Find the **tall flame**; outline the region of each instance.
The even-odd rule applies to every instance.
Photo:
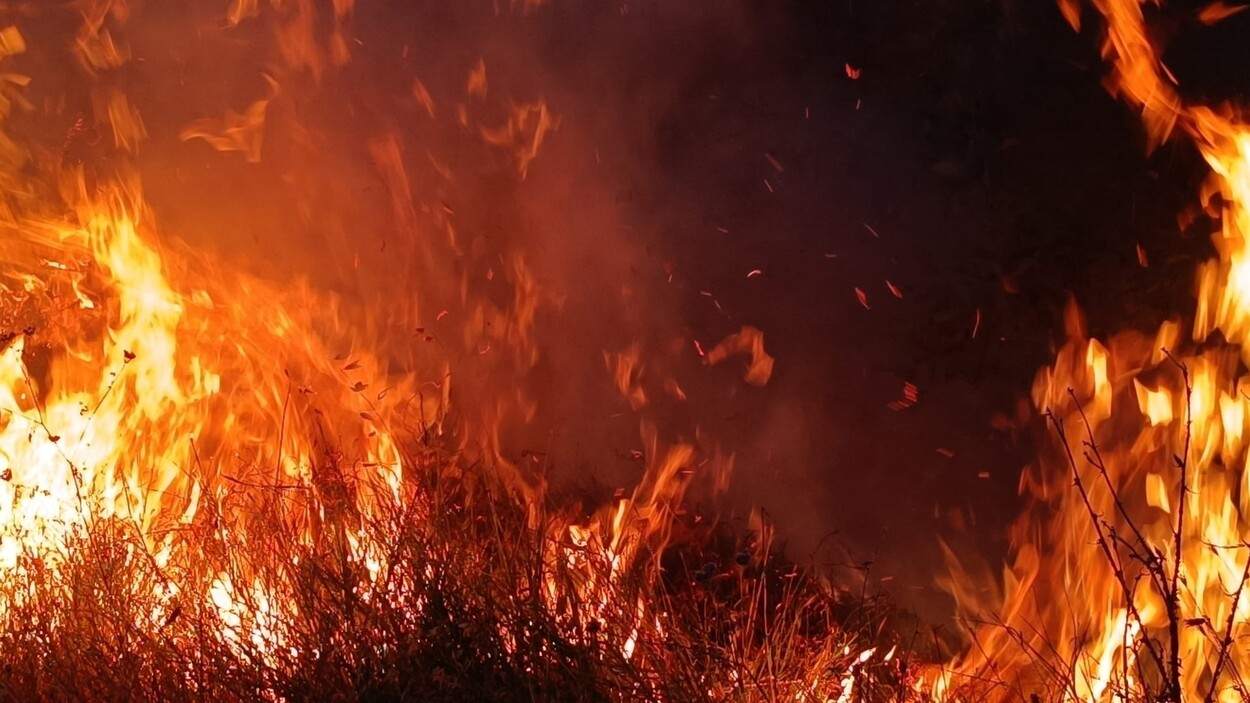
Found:
[[[1140,111],[1151,149],[1179,131],[1195,144],[1213,171],[1202,195],[1204,205],[1221,223],[1213,238],[1219,256],[1199,269],[1193,340],[1206,343],[1217,330],[1228,344],[1208,343],[1189,353],[1179,325],[1167,323],[1152,337],[1124,332],[1104,342],[1085,338],[1076,308],[1068,310],[1068,340],[1052,366],[1039,372],[1033,388],[1034,404],[1054,425],[1039,465],[1022,474],[1020,488],[1030,506],[1012,530],[1012,562],[1002,575],[1003,592],[985,597],[982,576],[954,571],[949,585],[965,615],[979,624],[969,633],[975,644],[929,683],[940,699],[961,700],[976,695],[1002,700],[1027,700],[1031,694],[1064,701],[1174,700],[1244,701],[1250,649],[1243,643],[1250,617],[1250,523],[1249,482],[1250,378],[1243,371],[1250,358],[1250,250],[1250,127],[1235,108],[1191,104],[1182,98],[1149,33],[1142,0],[1092,0],[1106,24],[1101,51],[1111,67],[1107,88]],[[1065,17],[1079,27],[1078,3],[1061,2]]]

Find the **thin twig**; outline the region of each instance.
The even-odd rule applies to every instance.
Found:
[[[1168,625],[1171,655],[1169,673],[1169,699],[1179,702],[1181,697],[1181,659],[1179,630],[1181,617],[1179,592],[1183,559],[1183,536],[1186,504],[1188,497],[1188,464],[1192,427],[1192,387],[1187,366],[1175,357],[1166,348],[1162,350],[1181,372],[1184,381],[1186,405],[1184,443],[1183,454],[1174,458],[1180,473],[1180,487],[1176,523],[1173,529],[1173,539],[1174,559],[1168,603],[1169,620]]]
[[[1229,613],[1225,625],[1225,633],[1220,645],[1217,661],[1213,669],[1211,679],[1211,686],[1204,699],[1208,703],[1215,703],[1222,671],[1229,658],[1234,641],[1233,633],[1240,601],[1247,582],[1250,578],[1250,557],[1248,557],[1237,587],[1233,595]]]
[[[282,463],[284,456],[286,422],[291,392],[292,381],[288,370],[283,369],[287,379],[286,389],[281,410],[279,430],[277,441],[278,445],[275,466],[275,484],[280,483],[282,472]]]
[[[1091,520],[1098,539],[1098,545],[1102,551],[1122,591],[1127,609],[1134,619],[1144,628],[1145,623],[1136,606],[1125,574],[1103,530],[1101,517],[1094,507],[1080,475],[1079,466],[1076,462],[1061,422],[1050,409],[1046,409],[1046,416],[1054,426],[1072,470],[1075,485]],[[1152,646],[1146,647],[1159,666],[1164,671],[1164,662]],[[1069,394],[1074,392],[1069,388]],[[1089,440],[1093,442],[1092,435]]]

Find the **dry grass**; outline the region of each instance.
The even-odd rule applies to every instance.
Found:
[[[577,545],[553,543],[565,518],[552,509],[538,519],[483,471],[465,472],[426,446],[406,476],[411,499],[367,520],[321,485],[317,492],[244,486],[204,506],[192,524],[177,526],[176,543],[184,546],[161,568],[129,520],[115,519],[90,522],[58,553],[30,554],[0,585],[0,604],[7,610],[0,631],[0,698],[11,700],[84,701],[241,701],[268,700],[371,701],[838,701],[849,681],[857,688],[847,701],[897,700],[907,688],[907,655],[885,662],[884,611],[874,600],[842,598],[823,581],[791,566],[723,548],[737,540],[725,527],[701,544],[679,544],[616,578],[608,604],[592,619],[577,595],[589,572],[605,578],[609,565],[588,555],[589,570],[563,567],[549,555],[575,553]],[[310,502],[322,508],[310,541],[295,538],[289,516]],[[214,575],[229,574],[235,610],[223,610],[212,595]],[[351,540],[373,544],[385,565],[372,578]],[[880,642],[884,647],[862,665],[859,652]],[[635,643],[629,657],[622,646],[633,631]],[[639,625],[638,599],[650,610]],[[354,492],[361,488],[342,481],[337,491]],[[258,580],[266,585],[259,593],[245,586]]]

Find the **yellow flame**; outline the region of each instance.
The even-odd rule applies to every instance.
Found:
[[[1012,699],[1021,691],[1050,691],[1056,700],[1093,701],[1135,700],[1149,692],[1182,700],[1242,700],[1239,681],[1250,664],[1244,633],[1250,611],[1242,594],[1250,558],[1247,421],[1250,381],[1240,370],[1250,356],[1250,269],[1246,238],[1250,228],[1250,127],[1231,109],[1185,104],[1151,40],[1140,1],[1092,0],[1106,23],[1102,54],[1111,66],[1108,88],[1141,111],[1151,148],[1179,130],[1195,142],[1213,172],[1203,195],[1209,209],[1218,193],[1220,229],[1213,235],[1218,257],[1200,267],[1193,337],[1201,342],[1218,330],[1231,345],[1183,356],[1177,326],[1169,322],[1153,339],[1127,332],[1102,343],[1086,339],[1070,315],[1069,340],[1052,366],[1039,372],[1034,388],[1035,407],[1052,414],[1067,443],[1051,442],[1038,465],[1022,475],[1021,488],[1032,504],[1013,530],[1013,562],[1006,573],[1003,592],[989,603],[977,602],[977,579],[966,573],[953,572],[951,588],[965,613],[992,622],[971,632],[978,645],[929,678],[929,690],[940,699],[961,699],[961,692],[988,686],[990,699]],[[1060,4],[1073,26],[1079,25],[1079,7],[1067,1]],[[1181,690],[1167,691],[1174,675]]]

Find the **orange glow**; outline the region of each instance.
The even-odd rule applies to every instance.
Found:
[[[735,355],[744,355],[749,357],[744,378],[750,384],[760,386],[765,385],[771,377],[774,365],[774,359],[764,349],[763,333],[758,329],[751,326],[744,326],[740,332],[729,335],[716,346],[707,352],[705,363],[715,365]]]
[[[749,394],[769,383],[777,364],[759,327],[742,326],[705,349],[688,334],[634,335],[610,349],[591,349],[588,381],[616,391],[607,410],[638,428],[627,479],[581,503],[549,485],[546,447],[526,444],[542,422],[539,382],[562,357],[543,348],[566,294],[544,279],[539,247],[474,211],[541,187],[561,116],[541,95],[508,96],[507,70],[489,74],[484,60],[455,75],[396,80],[394,115],[374,84],[331,92],[360,78],[348,49],[384,53],[352,36],[352,0],[236,0],[192,7],[213,20],[189,29],[261,52],[266,91],[175,115],[144,114],[144,93],[126,94],[119,76],[142,60],[159,87],[158,52],[136,57],[125,40],[136,2],[84,0],[71,48],[84,76],[83,98],[33,107],[21,96],[29,78],[0,70],[0,519],[0,640],[22,641],[35,611],[49,632],[65,622],[123,622],[115,633],[174,655],[164,674],[202,699],[237,667],[257,670],[245,700],[299,700],[272,680],[328,662],[331,677],[358,671],[353,657],[375,654],[387,664],[446,644],[447,628],[478,629],[524,672],[547,657],[624,674],[611,699],[683,702],[690,696],[649,691],[705,691],[714,700],[856,701],[872,683],[862,673],[895,657],[836,626],[840,596],[822,580],[777,573],[772,527],[757,508],[724,563],[685,564],[719,525],[693,504],[725,492],[736,458],[681,414],[699,407],[697,373]],[[6,117],[23,110],[46,110],[71,127],[67,141],[89,142],[86,156],[18,143],[5,131]],[[20,30],[0,28],[0,64],[28,49]],[[723,610],[734,615],[713,634],[690,630],[689,621]],[[166,185],[219,185],[187,173],[200,166],[227,185],[188,194]],[[543,0],[510,0],[494,8],[519,14],[542,11]],[[260,231],[253,255],[229,215]],[[674,666],[700,675],[670,688],[661,679]],[[324,245],[307,269],[280,260]],[[515,217],[524,235],[537,208],[521,200]],[[342,115],[311,115],[332,98],[344,98]],[[207,206],[180,221],[182,195]],[[120,605],[98,596],[100,581],[118,589]],[[226,663],[222,670],[191,671],[207,658]],[[801,599],[768,590],[802,583]],[[458,612],[446,604],[458,595],[474,601]],[[903,399],[914,404],[919,390],[907,383]],[[348,641],[363,631],[378,641]]]
[[[422,471],[462,486],[466,499],[499,483],[523,509],[542,556],[515,593],[548,609],[572,643],[586,643],[588,623],[596,624],[594,641],[641,668],[668,634],[663,602],[621,593],[662,593],[660,561],[695,482],[723,490],[734,460],[700,435],[669,438],[650,416],[652,399],[685,400],[678,378],[658,371],[637,343],[605,355],[607,378],[639,420],[644,469],[634,485],[594,510],[552,508],[543,471],[520,464],[503,437],[534,420],[536,404],[519,382],[541,359],[534,331],[549,299],[524,251],[479,252],[456,230],[453,207],[419,200],[399,133],[387,132],[363,140],[396,227],[429,252],[414,287],[385,301],[335,294],[304,279],[272,280],[234,269],[210,249],[188,247],[165,228],[145,196],[135,159],[149,135],[136,105],[119,89],[103,81],[91,90],[91,114],[82,118],[109,136],[110,167],[78,163],[22,170],[27,154],[0,132],[0,180],[11,195],[0,214],[0,314],[34,308],[39,326],[0,339],[0,584],[0,617],[22,606],[24,580],[34,572],[60,574],[79,544],[107,526],[132,532],[158,578],[140,631],[160,629],[193,608],[234,652],[276,667],[299,654],[291,624],[315,607],[300,601],[299,576],[309,555],[331,555],[343,571],[341,589],[361,599],[389,599],[417,613],[427,604],[389,576],[395,555],[379,526],[421,524],[434,514]],[[271,90],[244,110],[184,124],[180,137],[260,163],[267,136],[293,128],[302,147],[315,142],[300,124],[272,124],[273,107],[308,79],[317,85],[347,61],[352,1],[334,0],[331,15],[311,0],[234,1],[225,6],[225,27],[255,22],[271,30],[276,54],[265,74]],[[470,72],[455,119],[502,161],[508,178],[524,179],[561,121],[542,99],[493,103],[482,61]],[[130,12],[124,2],[87,2],[75,55],[92,74],[115,70],[132,60],[120,30]],[[745,326],[709,351],[707,365],[741,356],[747,383],[766,385],[774,368],[760,329]],[[465,379],[491,379],[471,407],[453,407],[453,390]],[[26,50],[20,31],[0,30],[0,59]],[[428,119],[438,115],[429,89],[415,80],[410,91]],[[0,117],[23,105],[17,92],[0,91]],[[498,636],[515,651],[520,633],[501,623]],[[451,169],[430,151],[435,173],[451,182]],[[437,277],[440,269],[463,271],[450,284]],[[299,203],[314,220],[322,203]],[[360,252],[350,252],[353,272],[362,271]],[[47,190],[47,202],[18,196]]]
[[[1092,0],[1106,23],[1102,51],[1111,68],[1107,88],[1140,111],[1152,149],[1179,131],[1194,142],[1212,169],[1203,204],[1213,206],[1217,194],[1220,228],[1213,236],[1219,256],[1199,269],[1193,338],[1201,343],[1218,330],[1228,343],[1188,354],[1178,324],[1166,323],[1153,338],[1125,332],[1104,342],[1085,338],[1076,308],[1069,310],[1069,339],[1050,368],[1041,369],[1032,389],[1035,408],[1051,417],[1056,429],[1038,464],[1022,474],[1020,488],[1030,505],[1012,530],[1012,560],[1001,577],[1001,590],[985,593],[986,578],[954,568],[948,586],[963,613],[980,624],[968,632],[977,644],[928,679],[928,689],[943,700],[1016,700],[1025,692],[1047,692],[1046,701],[1136,701],[1149,694],[1164,700],[1243,701],[1239,682],[1250,666],[1250,649],[1243,644],[1250,606],[1244,589],[1250,561],[1247,491],[1247,424],[1250,382],[1241,365],[1250,360],[1250,270],[1246,238],[1250,228],[1250,128],[1233,108],[1184,104],[1151,39],[1139,0]],[[1059,4],[1071,24],[1079,26],[1079,4],[1065,0]],[[1232,13],[1208,7],[1207,20]]]

